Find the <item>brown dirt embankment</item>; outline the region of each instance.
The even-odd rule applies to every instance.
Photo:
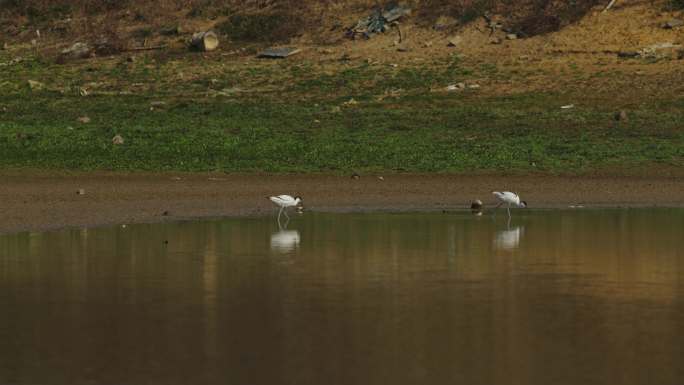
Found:
[[[357,180],[342,176],[316,175],[301,176],[295,175],[151,174],[94,174],[60,175],[10,173],[0,176],[0,233],[45,230],[73,227],[172,221],[207,217],[272,215],[275,211],[266,196],[284,193],[302,195],[307,211],[380,211],[451,210],[468,207],[472,199],[482,199],[486,204],[493,203],[491,190],[510,190],[518,192],[533,208],[562,208],[580,204],[588,208],[593,207],[684,206],[684,178],[677,176],[639,177],[621,177],[489,176],[415,175],[388,175],[382,180],[375,176],[363,176]],[[86,192],[82,195],[77,194],[80,189]]]

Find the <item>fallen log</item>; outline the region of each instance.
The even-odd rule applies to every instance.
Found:
[[[124,51],[130,52],[131,51],[141,51],[154,50],[158,50],[167,48],[167,45],[165,44],[162,45],[145,47],[134,47],[125,49]]]

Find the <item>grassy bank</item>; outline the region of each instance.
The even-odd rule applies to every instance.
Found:
[[[593,94],[585,89],[519,93],[500,96],[475,89],[445,92],[444,85],[476,78],[504,79],[531,76],[520,71],[506,72],[491,66],[466,66],[454,58],[427,66],[397,68],[356,63],[331,71],[309,65],[283,62],[254,65],[223,65],[218,69],[210,67],[200,76],[189,76],[191,69],[171,59],[148,58],[131,64],[121,60],[77,66],[60,66],[32,58],[10,67],[1,75],[0,82],[6,91],[0,95],[0,167],[87,170],[160,170],[250,172],[346,172],[357,170],[424,172],[508,172],[585,173],[605,170],[684,165],[684,98],[642,99],[629,110],[628,121],[614,122],[615,105],[610,102],[610,95]],[[42,89],[28,89],[29,78],[44,82]],[[125,142],[120,145],[111,144],[113,135],[121,135]],[[560,105],[575,103],[575,109],[560,109]],[[89,117],[89,123],[78,122],[78,117]]]

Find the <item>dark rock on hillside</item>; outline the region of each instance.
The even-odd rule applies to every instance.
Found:
[[[662,27],[665,29],[673,29],[678,28],[684,26],[684,20],[677,19],[673,19],[669,21],[665,23],[664,23]]]

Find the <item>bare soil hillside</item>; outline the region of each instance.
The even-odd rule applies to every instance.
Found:
[[[666,29],[662,27],[667,21],[684,17],[674,1],[619,0],[609,12],[602,12],[608,2],[595,0],[562,1],[548,0],[507,1],[465,0],[456,1],[434,0],[410,1],[403,4],[413,11],[383,34],[378,34],[369,39],[349,39],[347,32],[359,19],[368,16],[379,4],[369,0],[323,1],[263,0],[259,1],[177,0],[146,2],[96,0],[60,1],[31,0],[27,1],[3,0],[0,14],[0,47],[10,52],[10,56],[24,56],[27,52],[39,54],[48,60],[59,60],[60,52],[79,41],[94,45],[104,42],[106,47],[92,55],[105,58],[125,52],[147,53],[137,50],[159,47],[177,59],[193,55],[186,48],[192,32],[214,29],[222,40],[217,53],[223,62],[252,60],[259,49],[271,45],[295,45],[305,50],[297,59],[330,64],[328,70],[341,59],[362,60],[377,63],[428,66],[437,59],[455,55],[471,64],[489,66],[491,75],[480,79],[488,92],[501,93],[583,86],[586,82],[607,84],[598,88],[611,92],[621,90],[618,96],[629,96],[630,92],[654,87],[659,91],[679,93],[684,37],[684,27]],[[515,81],[515,74],[524,74],[524,81]]]

